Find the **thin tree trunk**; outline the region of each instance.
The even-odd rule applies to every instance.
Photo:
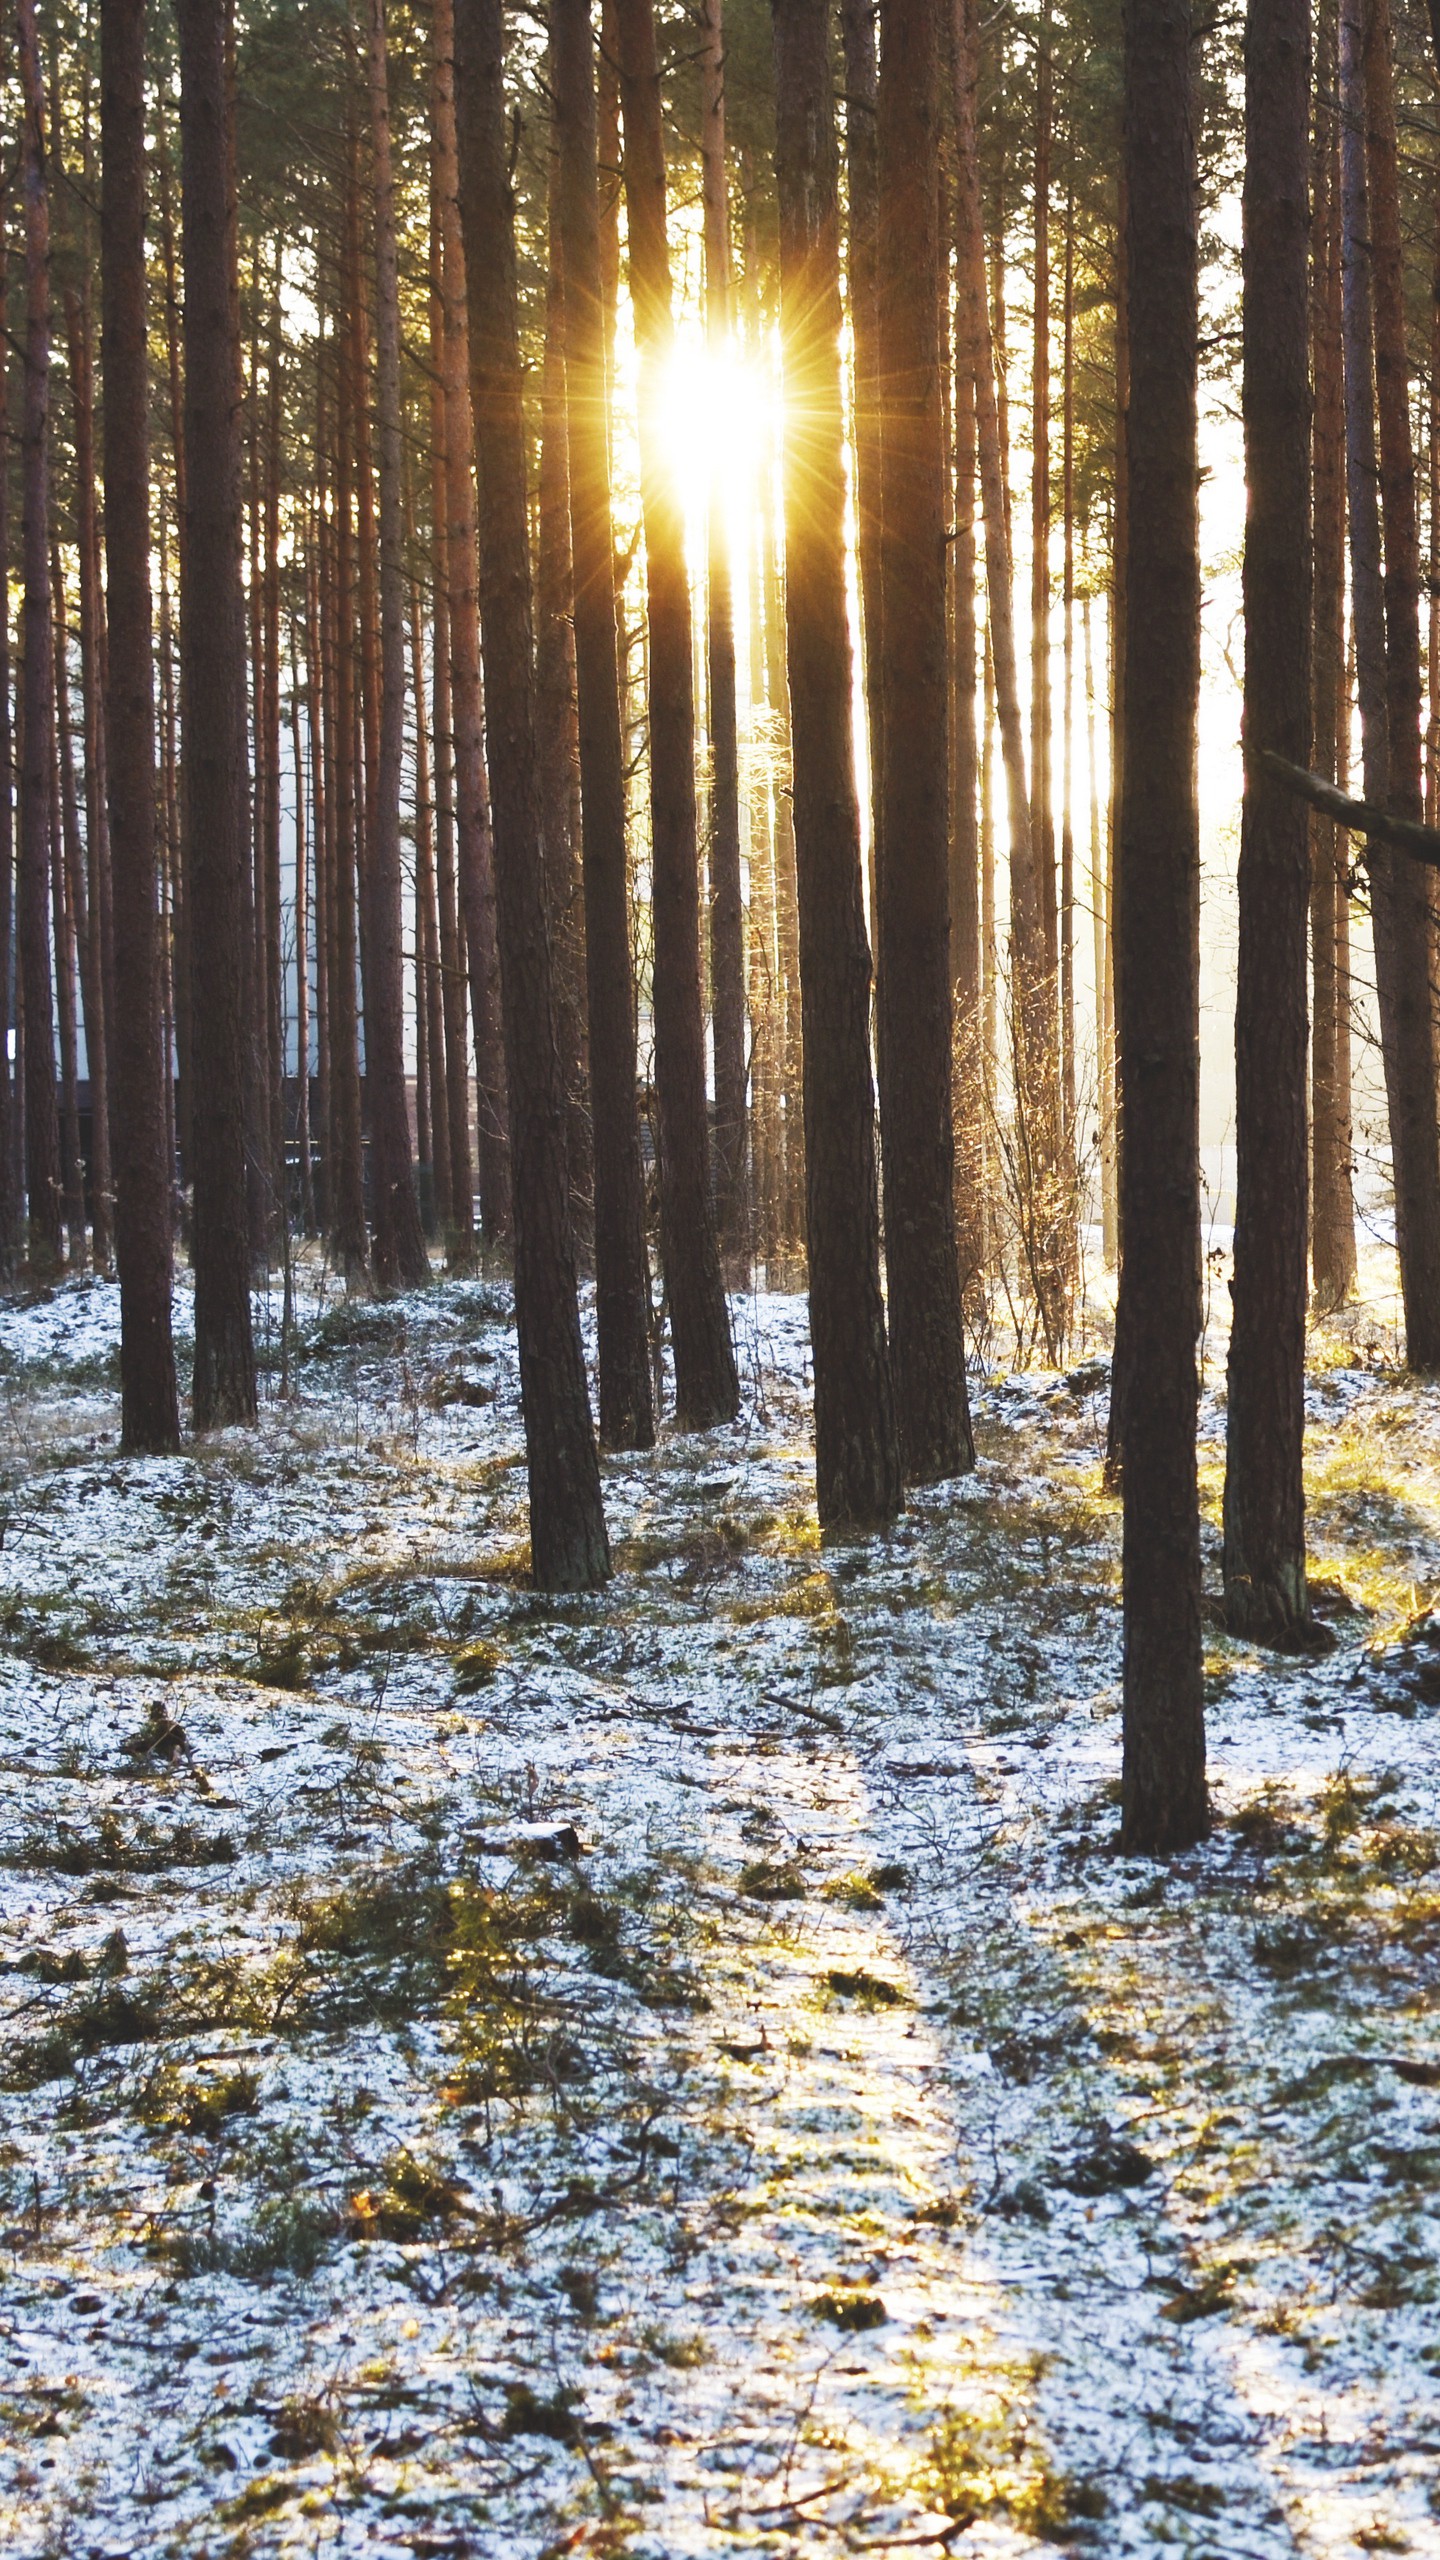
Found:
[[[1251,0],[1246,29],[1246,141],[1243,294],[1246,488],[1244,736],[1247,750],[1239,866],[1239,943],[1236,1012],[1236,1209],[1228,1386],[1223,1572],[1227,1623],[1249,1637],[1289,1644],[1308,1639],[1312,1623],[1306,1579],[1303,1469],[1307,1222],[1306,1006],[1309,828],[1306,807],[1258,770],[1252,759],[1267,750],[1308,768],[1311,734],[1311,567],[1309,319],[1308,298],[1310,0]]]
[[[56,764],[51,773],[50,876],[58,1044],[60,1056],[61,1185],[68,1260],[71,1269],[84,1269],[87,1259],[85,1172],[79,1121],[77,1033],[77,932],[73,893],[82,862],[70,729],[57,683]]]
[[[14,748],[11,702],[12,669],[9,602],[10,512],[9,471],[0,471],[0,561],[6,573],[0,579],[0,1276],[8,1277],[13,1269],[17,1226],[17,1206],[12,1171],[16,1129],[15,1086],[11,1063],[13,935],[14,825]],[[0,346],[8,347],[8,257],[4,226],[0,224]],[[9,361],[0,361],[0,451],[9,451]]]
[[[599,1439],[606,1448],[649,1447],[655,1439],[649,1353],[649,1292],[637,1099],[637,1047],[628,899],[624,763],[618,678],[603,286],[599,219],[595,72],[589,0],[552,0],[550,17],[565,289],[565,334],[588,1016],[588,1044],[594,1160]]]
[[[145,0],[102,0],[102,164],[101,247],[105,545],[109,650],[105,707],[116,976],[127,1000],[115,1015],[116,1244],[121,1296],[122,1447],[159,1452],[179,1446],[179,1418],[171,1320],[172,1277],[156,903],[155,755],[150,560],[148,292],[145,227]]]
[[[528,544],[525,440],[518,324],[513,196],[508,167],[501,0],[461,0],[454,17],[460,189],[469,311],[469,353],[480,489],[479,519],[482,627],[495,814],[495,865],[514,1191],[516,1319],[529,1468],[532,1570],[540,1589],[596,1589],[610,1572],[596,1447],[588,1406],[570,1231],[563,1092],[556,1049],[536,771],[532,587]]]
[[[501,1241],[511,1230],[511,1186],[497,935],[495,867],[485,760],[476,561],[476,499],[471,467],[473,432],[470,396],[465,264],[456,177],[453,0],[436,0],[435,42],[434,143],[442,215],[447,476],[446,539],[451,680],[455,738],[457,861],[461,910],[468,953],[477,1076],[478,1169],[482,1234],[488,1244]]]
[[[672,345],[671,289],[659,75],[651,0],[617,0],[630,281],[639,356],[640,470],[648,603],[654,1025],[662,1243],[675,1365],[676,1419],[682,1429],[703,1429],[733,1418],[738,1408],[738,1381],[718,1249],[711,1177],[701,982],[691,613],[681,512],[660,414],[664,368]]]
[[[353,372],[354,335],[346,313],[336,331],[337,385],[333,627],[335,848],[329,978],[331,1082],[334,1140],[329,1202],[334,1254],[350,1286],[366,1271],[368,1238],[364,1201],[362,1111],[358,1050],[357,976],[359,785],[357,769],[354,524],[356,406],[364,391]]]
[[[440,197],[438,160],[433,145],[433,90],[442,75],[437,61],[432,70],[432,197],[431,400],[433,556],[432,651],[437,894],[441,1001],[444,1020],[449,1218],[446,1240],[449,1268],[463,1272],[472,1265],[474,1250],[474,1173],[470,1134],[470,1085],[465,971],[461,951],[456,869],[454,727],[451,664],[447,529],[448,491],[448,409],[445,386],[445,326],[443,208]],[[453,76],[448,58],[444,77]]]
[[[901,1459],[907,1482],[932,1482],[973,1464],[954,1213],[949,964],[945,578],[945,467],[938,390],[938,217],[933,167],[941,106],[937,0],[891,0],[883,26],[879,87],[879,345],[883,386],[881,524],[881,682],[885,746],[879,884],[879,1068],[890,1339]]]
[[[723,463],[716,444],[708,498],[707,595],[707,652],[711,780],[710,835],[710,965],[713,1017],[717,1215],[722,1252],[735,1281],[748,1276],[749,1215],[747,1161],[745,971],[734,616],[729,531],[725,518]],[[705,251],[706,344],[716,365],[724,365],[731,335],[729,206],[726,162],[723,0],[702,0],[700,67],[700,130]]]
[[[113,1257],[112,1081],[110,1071],[114,990],[113,916],[106,800],[106,739],[101,695],[102,623],[99,589],[99,541],[95,509],[94,410],[89,315],[72,293],[65,301],[75,437],[76,539],[79,570],[79,625],[84,757],[86,929],[80,946],[92,1125],[90,1179],[94,1253],[97,1269],[109,1270]]]
[[[317,799],[311,798],[307,819],[306,790],[307,765],[302,728],[302,697],[296,625],[292,618],[290,634],[291,662],[291,739],[295,800],[294,962],[296,986],[296,1145],[301,1233],[309,1236],[315,1233],[311,1121],[311,1013],[309,973],[313,934],[312,864],[318,850],[322,814]],[[315,720],[315,666],[313,660],[307,670],[308,719]],[[310,547],[307,539],[304,573],[307,608],[311,574]]]
[[[1074,185],[1075,136],[1071,129],[1065,215],[1062,376],[1063,651],[1060,900],[1060,1022],[1062,1143],[1072,1159],[1076,1148],[1077,1058],[1074,951],[1075,924],[1073,787],[1075,544],[1075,217]]]
[[[804,1030],[808,1265],[814,1366],[817,1506],[822,1525],[872,1529],[894,1516],[902,1500],[899,1453],[879,1269],[879,1213],[869,1039],[870,968],[864,918],[859,815],[853,768],[850,647],[845,598],[843,424],[839,345],[841,324],[837,166],[825,0],[776,0],[775,51],[785,401],[786,597]]]
[[[432,1218],[441,1233],[449,1233],[452,1222],[446,1071],[435,854],[435,814],[431,786],[420,587],[417,579],[411,589],[411,657],[416,716],[415,749],[415,977],[417,1004],[417,1123],[422,1061],[427,1108],[424,1146],[420,1149],[420,1162],[430,1165]]]
[[[586,1096],[583,919],[580,871],[580,791],[567,408],[563,245],[558,214],[559,154],[555,143],[550,153],[548,221],[549,247],[541,405],[541,431],[536,513],[537,734],[545,857],[561,1067],[567,1099],[567,1136],[573,1225],[582,1260],[593,1229],[593,1162]]]
[[[1053,128],[1053,75],[1050,0],[1043,0],[1036,36],[1035,141],[1033,204],[1033,293],[1031,559],[1031,832],[1039,874],[1046,977],[1054,988],[1059,967],[1052,777],[1052,711],[1050,669],[1051,580],[1049,551],[1052,505],[1050,454],[1051,406],[1050,359],[1050,193]],[[1050,1030],[1055,1026],[1054,998],[1047,1004]]]
[[[975,382],[990,646],[1009,826],[1013,963],[1033,983],[1043,974],[1043,915],[1026,774],[1015,645],[1005,434],[1001,410],[1004,380],[999,347],[992,333],[985,274],[985,246],[979,184],[976,103],[978,80],[977,0],[953,0],[956,14],[953,48],[958,205],[957,231],[958,333],[961,356]]]
[[[1118,1347],[1123,1443],[1124,1728],[1122,1842],[1130,1853],[1163,1854],[1188,1846],[1207,1832],[1202,1670],[1201,1569],[1195,1438],[1199,1317],[1198,995],[1195,923],[1199,874],[1195,768],[1200,602],[1197,515],[1197,220],[1190,0],[1127,0],[1125,12],[1125,263],[1133,358],[1126,429],[1130,500],[1126,560],[1123,756],[1118,869],[1117,1024],[1125,1135],[1121,1167],[1124,1246]]]
[[[405,705],[405,590],[398,276],[384,0],[370,0],[369,75],[375,217],[376,295],[376,429],[379,495],[379,602],[382,664],[374,829],[368,848],[368,942],[366,1076],[372,1146],[375,1275],[382,1287],[415,1287],[429,1281],[430,1269],[414,1179],[405,1074],[400,817]]]
[[[69,1259],[73,1267],[83,1268],[87,1262],[86,1165],[79,1132],[77,977],[82,1001],[89,981],[92,940],[85,879],[85,850],[80,821],[74,747],[75,733],[70,678],[69,631],[59,543],[51,539],[52,616],[55,656],[56,741],[58,764],[57,826],[52,845],[52,898],[57,969],[57,1007],[62,1069],[62,1166]],[[88,1045],[89,1008],[86,1002],[83,1015]]]
[[[871,783],[870,910],[877,912],[877,860],[883,739],[881,730],[879,524],[880,496],[880,393],[877,290],[878,222],[876,105],[878,74],[874,9],[868,0],[842,0],[840,17],[843,49],[847,200],[847,297],[853,347],[852,447],[855,476],[856,546],[861,603],[864,679]]]
[[[1320,104],[1316,118],[1312,285],[1314,554],[1313,764],[1324,780],[1338,780],[1342,724],[1348,726],[1344,630],[1345,452],[1339,125],[1333,106]],[[1340,994],[1336,950],[1345,891],[1343,839],[1332,821],[1310,813],[1313,998],[1311,1107],[1313,1284],[1316,1302],[1326,1312],[1341,1306],[1355,1283],[1356,1263],[1348,1095],[1342,1097],[1339,1080]],[[1337,11],[1332,7],[1322,15],[1319,78],[1323,96],[1333,98],[1337,69]]]
[[[1437,1143],[1435,1046],[1431,1016],[1428,891],[1415,865],[1374,842],[1368,852],[1377,985],[1395,1193],[1397,1238],[1408,1357],[1416,1368],[1440,1366],[1440,1147]],[[1380,568],[1379,481],[1375,437],[1375,364],[1370,213],[1366,169],[1367,92],[1362,0],[1341,0],[1340,67],[1347,491],[1354,623],[1366,800],[1413,814],[1414,776],[1402,741],[1398,769],[1392,777],[1385,597]]]
[[[41,1276],[57,1271],[64,1259],[59,1122],[56,1091],[49,921],[55,711],[50,592],[49,525],[50,230],[43,95],[33,0],[17,0],[18,51],[23,93],[22,167],[26,263],[26,322],[22,432],[22,701],[19,864],[17,881],[18,973],[23,996],[24,1164],[30,1262]]]
[[[180,36],[187,508],[181,610],[185,682],[186,867],[190,906],[193,999],[195,1184],[193,1262],[195,1281],[194,1417],[197,1430],[255,1419],[257,1404],[250,1302],[246,1156],[244,884],[248,855],[244,789],[244,702],[235,208],[232,106],[226,62],[226,0],[176,0]]]

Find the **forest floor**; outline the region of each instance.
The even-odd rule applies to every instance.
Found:
[[[1440,1611],[1440,1393],[1398,1373],[1386,1310],[1366,1304],[1312,1345],[1311,1541],[1340,1643],[1326,1659],[1283,1659],[1207,1635],[1214,1837],[1164,1869],[1118,1857],[1118,1512],[1102,1489],[1104,1365],[976,1380],[977,1472],[915,1501],[890,1537],[822,1547],[811,1500],[804,1299],[737,1300],[746,1400],[738,1427],[605,1464],[617,1575],[602,1598],[551,1602],[526,1590],[524,1480],[512,1339],[499,1286],[459,1281],[386,1305],[321,1301],[310,1279],[284,1397],[272,1358],[262,1423],[161,1461],[117,1457],[116,1291],[83,1281],[0,1310],[0,2249],[0,2539],[11,2554],[566,2554],[1188,2552],[1224,2560],[1440,2548]],[[1213,1337],[1203,1421],[1208,1578],[1216,1578],[1223,1417]]]

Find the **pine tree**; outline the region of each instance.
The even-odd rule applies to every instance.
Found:
[[[1187,1846],[1206,1833],[1199,1520],[1196,1457],[1199,1231],[1197,907],[1199,859],[1195,774],[1200,608],[1197,509],[1197,219],[1191,63],[1192,0],[1125,0],[1125,283],[1130,329],[1122,735],[1117,856],[1117,1044],[1124,1136],[1120,1173],[1123,1251],[1116,1379],[1123,1420],[1124,1736],[1122,1842],[1131,1852],[1161,1854]]]
[[[181,634],[185,695],[185,859],[191,954],[194,1070],[194,1211],[192,1253],[195,1293],[194,1419],[197,1430],[254,1420],[258,1406],[248,1278],[250,1249],[246,1132],[249,1079],[244,999],[252,974],[245,961],[248,842],[245,788],[246,727],[241,549],[238,299],[232,105],[226,54],[227,0],[176,0],[180,40],[187,518],[182,563]]]
[[[533,613],[515,254],[514,202],[508,164],[502,0],[459,0],[455,22],[460,201],[465,237],[471,383],[479,473],[480,595],[495,833],[495,861],[515,1227],[515,1305],[529,1471],[532,1569],[537,1587],[549,1590],[598,1588],[609,1576],[609,1556],[580,1334],[569,1210],[564,1095],[556,1049],[535,753]]]
[[[126,996],[115,1020],[116,1237],[121,1297],[122,1444],[128,1448],[163,1451],[179,1445],[179,1421],[171,1326],[171,1261],[156,907],[155,769],[148,431],[149,389],[145,206],[145,0],[102,0],[102,81],[102,355],[104,370],[104,498],[109,687],[106,706],[116,977]]]
[[[837,165],[825,0],[774,0],[785,422],[786,600],[803,1013],[808,1257],[815,1405],[817,1509],[823,1527],[871,1528],[894,1516],[903,1496],[880,1278],[874,1106],[868,1043],[870,971],[864,919],[859,820],[853,762],[845,578]]]

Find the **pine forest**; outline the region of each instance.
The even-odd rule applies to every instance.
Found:
[[[1440,2548],[1440,1526],[1440,0],[7,0],[0,99],[0,2539],[16,2560],[720,2560],[723,2554],[1322,2560]]]

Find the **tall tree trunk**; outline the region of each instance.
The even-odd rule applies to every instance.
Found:
[[[421,1149],[421,1161],[430,1163],[433,1217],[441,1233],[448,1233],[452,1223],[451,1181],[435,847],[435,813],[431,787],[429,737],[427,730],[421,594],[418,579],[411,589],[411,657],[416,716],[415,745],[415,977],[417,1004],[417,1123],[422,1061],[427,1105],[426,1145]]]
[[[1347,486],[1353,605],[1365,798],[1415,815],[1413,766],[1404,741],[1392,741],[1389,728],[1391,664],[1387,658],[1386,599],[1381,576],[1375,417],[1375,362],[1370,211],[1366,172],[1367,92],[1362,0],[1341,0],[1340,68]],[[1378,997],[1395,1193],[1397,1237],[1408,1359],[1418,1369],[1440,1366],[1440,1146],[1437,1142],[1436,1067],[1429,971],[1430,907],[1424,876],[1404,857],[1374,843],[1368,852]]]
[[[195,1283],[194,1417],[197,1430],[255,1419],[257,1403],[250,1301],[246,1154],[245,883],[248,853],[244,782],[245,743],[235,206],[232,107],[227,64],[225,0],[176,0],[180,40],[187,504],[181,608],[185,685],[186,868],[190,902],[193,1002],[195,1195],[192,1257]]]
[[[116,1240],[121,1300],[122,1447],[156,1452],[179,1446],[179,1418],[171,1320],[172,1279],[156,905],[155,757],[150,559],[148,290],[145,227],[145,0],[102,0],[101,201],[102,356],[104,371],[104,521],[109,650],[106,728],[116,977],[126,996],[111,1026],[115,1050]]]
[[[1074,772],[1075,451],[1075,138],[1072,126],[1069,143],[1064,242],[1062,380],[1063,655],[1060,898],[1060,1023],[1062,1143],[1072,1159],[1076,1148],[1077,1057],[1074,955],[1075,912],[1073,790]]]
[[[877,868],[883,747],[880,675],[880,371],[877,288],[878,224],[876,103],[878,76],[874,9],[869,0],[841,0],[841,28],[843,49],[847,199],[847,296],[853,348],[853,459],[855,475],[856,551],[860,591],[871,798],[870,910],[873,918],[878,911]]]
[[[434,143],[442,215],[447,478],[446,559],[455,748],[457,859],[460,901],[468,953],[477,1074],[478,1167],[482,1234],[492,1244],[508,1236],[511,1219],[511,1184],[497,938],[495,864],[485,761],[476,558],[476,500],[471,465],[474,440],[470,396],[465,264],[456,175],[453,0],[436,0],[435,38]]]
[[[648,1331],[650,1307],[637,1101],[636,1021],[628,904],[624,761],[618,678],[604,312],[600,248],[595,77],[590,0],[552,0],[550,18],[565,292],[565,334],[588,1016],[588,1042],[594,1160],[599,1432],[604,1448],[649,1447],[654,1438]]]
[[[474,1247],[474,1175],[470,1133],[470,1087],[465,973],[461,954],[455,848],[454,720],[450,652],[449,584],[446,531],[448,504],[448,411],[445,384],[444,216],[434,138],[434,92],[443,72],[437,59],[432,66],[431,376],[432,510],[433,543],[432,642],[436,864],[441,1008],[444,1022],[449,1213],[446,1241],[450,1269],[461,1272],[472,1266]],[[442,77],[453,79],[453,36],[446,36],[450,47]]]
[[[69,1260],[73,1268],[84,1268],[87,1261],[86,1168],[79,1127],[77,977],[82,991],[88,979],[91,942],[75,765],[67,611],[58,540],[51,540],[52,622],[55,657],[57,792],[52,818],[52,900],[61,1081],[62,1179]]]
[[[375,1276],[383,1287],[423,1285],[431,1274],[414,1179],[405,1074],[400,819],[405,700],[405,600],[399,299],[384,0],[370,0],[369,74],[375,216],[376,296],[376,428],[379,494],[379,600],[382,662],[374,830],[368,849],[368,944],[366,1072],[372,1147]]]
[[[0,579],[0,1276],[10,1276],[16,1247],[17,1209],[12,1171],[15,1136],[15,1088],[10,1052],[12,1009],[14,834],[14,748],[11,702],[12,673],[9,598],[10,527],[9,472],[0,470],[0,561],[6,573]],[[0,225],[0,344],[8,348],[8,258],[4,227]],[[9,362],[0,361],[0,450],[9,451]]]
[[[536,513],[537,733],[547,890],[562,1075],[567,1098],[567,1134],[573,1226],[583,1262],[593,1227],[593,1159],[586,1097],[583,922],[579,841],[581,821],[567,406],[563,245],[558,212],[559,143],[552,143],[548,185],[548,257],[541,401],[541,434]]]
[[[99,590],[99,540],[95,510],[94,403],[89,312],[72,292],[66,296],[67,345],[70,359],[75,445],[76,539],[79,573],[81,693],[83,719],[87,928],[82,938],[82,976],[92,1124],[90,1178],[94,1254],[97,1268],[108,1271],[113,1255],[112,1083],[110,1065],[115,984],[111,866],[106,807],[106,737],[101,695],[102,629]]]
[[[502,0],[461,0],[454,19],[460,190],[469,310],[469,354],[479,476],[481,610],[495,821],[495,863],[514,1192],[516,1318],[529,1469],[532,1569],[538,1587],[549,1590],[597,1588],[610,1572],[596,1447],[588,1406],[570,1230],[563,1089],[556,1050],[536,771],[532,586],[528,542],[525,438],[518,325],[513,193],[508,172]]]
[[[290,712],[295,811],[294,962],[296,989],[296,1136],[299,1219],[303,1235],[315,1234],[311,1121],[311,1010],[309,974],[313,935],[312,869],[322,824],[320,799],[312,797],[307,811],[307,764],[302,723],[302,695],[296,623],[292,617],[290,630],[291,678]],[[307,668],[307,718],[313,723],[317,717],[314,661]],[[312,570],[309,534],[303,564],[307,612]]]
[[[717,1216],[722,1251],[735,1280],[748,1275],[749,1215],[747,1169],[745,980],[735,637],[729,531],[725,515],[723,462],[716,445],[707,500],[707,652],[711,780],[710,831],[710,965],[713,1023]],[[730,342],[730,239],[725,127],[725,61],[722,0],[702,0],[700,63],[700,129],[705,255],[706,345],[716,366],[724,366]]]
[[[1203,1719],[1200,1538],[1195,1446],[1199,1301],[1198,1008],[1196,926],[1199,869],[1195,769],[1200,600],[1197,513],[1197,239],[1191,0],[1125,0],[1125,264],[1133,359],[1126,430],[1129,485],[1118,876],[1117,1026],[1125,1137],[1121,1166],[1123,1250],[1118,1348],[1123,1439],[1124,1730],[1122,1844],[1133,1854],[1164,1854],[1192,1844],[1208,1830]]]
[[[977,0],[954,0],[955,23],[953,48],[957,178],[957,333],[960,355],[975,383],[990,646],[1009,826],[1013,965],[1027,984],[1038,984],[1043,975],[1043,915],[1026,774],[1015,643],[1007,477],[1001,405],[1004,377],[999,348],[992,333],[985,272],[985,246],[979,182],[976,95],[979,78]]]
[[[1309,323],[1308,300],[1310,0],[1251,0],[1246,27],[1246,157],[1244,191],[1243,388],[1246,478],[1244,739],[1247,753],[1239,866],[1239,940],[1236,1015],[1236,1209],[1229,1364],[1223,1572],[1227,1622],[1240,1633],[1285,1644],[1308,1640],[1312,1624],[1306,1579],[1303,1469],[1307,1222],[1306,1002],[1309,829],[1305,805],[1260,772],[1254,759],[1269,750],[1308,768],[1311,733],[1311,571]]]
[[[1033,302],[1031,548],[1031,829],[1039,875],[1047,978],[1053,990],[1059,973],[1052,773],[1052,710],[1050,669],[1051,580],[1049,551],[1052,505],[1050,454],[1051,406],[1050,359],[1050,196],[1053,129],[1053,74],[1050,0],[1042,0],[1036,43],[1033,238]],[[1047,1005],[1048,1029],[1055,1029],[1056,1011],[1053,995]]]
[[[938,384],[938,215],[934,171],[940,104],[937,0],[888,0],[882,24],[879,87],[879,344],[883,387],[881,523],[881,671],[884,750],[878,933],[879,1059],[889,1325],[901,1459],[907,1481],[932,1482],[973,1464],[954,1210],[949,967],[945,538],[945,470]]]
[[[1349,721],[1344,639],[1345,450],[1339,123],[1333,107],[1321,103],[1316,114],[1312,281],[1314,555],[1313,766],[1326,780],[1338,780],[1341,730]],[[1311,932],[1314,978],[1311,1101],[1313,1287],[1317,1304],[1325,1312],[1341,1306],[1355,1283],[1356,1263],[1348,1098],[1340,1086],[1340,994],[1337,951],[1341,911],[1346,901],[1344,840],[1332,822],[1311,812]],[[1332,7],[1322,14],[1318,76],[1324,95],[1333,98],[1337,73],[1337,11]]]
[[[822,1525],[872,1529],[894,1516],[903,1497],[879,1268],[879,1216],[868,1026],[870,981],[852,743],[850,647],[845,598],[843,424],[839,342],[841,324],[837,163],[825,0],[777,0],[774,15],[785,411],[786,609],[792,721],[804,1047],[808,1263],[814,1368],[817,1508]]]
[[[663,375],[673,340],[659,72],[651,0],[617,0],[630,281],[639,357],[640,468],[649,622],[650,787],[652,839],[653,996],[662,1243],[674,1349],[677,1421],[682,1429],[703,1429],[733,1418],[738,1408],[738,1382],[718,1249],[711,1177],[701,986],[691,613],[681,512],[662,424]]]
[[[353,333],[346,314],[336,332],[337,378],[333,628],[335,849],[329,976],[331,1084],[334,1137],[329,1201],[334,1253],[349,1286],[365,1272],[369,1249],[363,1183],[362,1108],[358,1052],[357,970],[359,797],[355,627],[354,512],[356,468],[355,414],[364,390],[353,369]]]
[[[22,170],[25,221],[26,321],[22,431],[22,742],[17,903],[19,980],[23,999],[24,1164],[30,1262],[41,1275],[56,1272],[64,1258],[59,1125],[55,1078],[53,993],[49,933],[51,808],[54,785],[54,700],[49,549],[50,232],[43,94],[33,0],[17,0],[18,51],[23,93]]]
[[[68,1261],[72,1269],[84,1269],[87,1259],[85,1176],[79,1121],[77,1031],[77,937],[73,890],[82,865],[72,749],[68,720],[57,716],[55,739],[58,759],[51,772],[50,877],[56,1001],[56,1028],[60,1058],[61,1186]],[[56,685],[57,709],[63,714],[64,704]]]

